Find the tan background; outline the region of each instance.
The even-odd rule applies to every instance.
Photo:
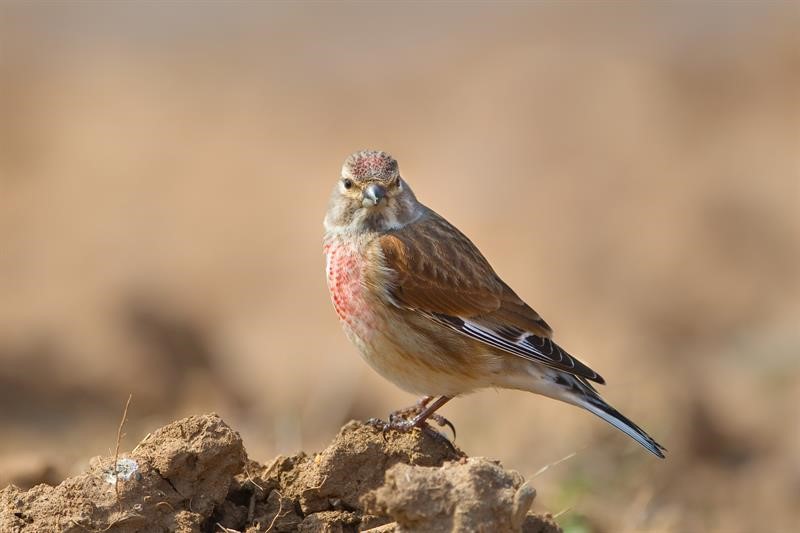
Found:
[[[486,391],[455,401],[443,411],[459,428],[457,443],[471,454],[494,457],[527,476],[574,451],[577,455],[537,476],[537,509],[556,513],[568,531],[787,531],[800,520],[800,291],[800,51],[798,3],[712,3],[646,6],[616,4],[260,4],[44,3],[2,2],[0,14],[0,484],[54,480],[83,469],[90,456],[109,452],[126,396],[134,393],[124,449],[159,425],[185,414],[216,410],[242,433],[251,456],[262,461],[279,452],[317,449],[349,418],[379,416],[414,400],[368,370],[341,333],[324,286],[320,220],[343,158],[358,148],[384,149],[393,153],[418,196],[470,235],[505,279],[553,324],[560,342],[607,377],[606,397],[666,445],[670,459],[661,463],[588,413],[525,393]]]

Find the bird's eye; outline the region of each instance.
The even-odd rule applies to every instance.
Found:
[[[342,182],[345,189],[349,189],[351,188],[353,184],[352,180],[345,178]]]

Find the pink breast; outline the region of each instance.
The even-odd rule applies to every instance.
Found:
[[[362,282],[364,264],[360,254],[351,246],[340,243],[332,243],[325,246],[325,251],[327,258],[327,277],[329,290],[334,307],[340,320],[361,336],[367,333],[373,322],[367,300],[368,294]]]

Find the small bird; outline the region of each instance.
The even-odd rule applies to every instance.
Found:
[[[426,426],[428,418],[447,422],[434,412],[455,396],[490,387],[525,390],[584,408],[616,427],[661,459],[666,450],[643,430],[604,401],[590,382],[606,383],[600,375],[552,341],[552,328],[500,278],[474,244],[448,221],[418,201],[407,182],[400,175],[397,161],[383,151],[358,151],[347,158],[333,190],[324,222],[327,281],[333,305],[345,332],[374,370],[406,391],[424,396],[415,407],[396,412],[389,420],[388,427],[403,430]]]

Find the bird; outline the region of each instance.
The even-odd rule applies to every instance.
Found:
[[[603,400],[593,384],[606,384],[600,375],[554,342],[550,325],[505,283],[472,241],[447,220],[419,201],[399,170],[398,162],[387,152],[363,149],[347,157],[331,194],[324,220],[323,250],[326,258],[326,277],[332,304],[346,334],[372,369],[402,389],[422,397],[414,407],[398,411],[389,417],[387,427],[404,431],[427,427],[427,419],[448,422],[435,412],[452,398],[486,388],[517,389],[549,397],[585,409],[628,435],[656,457],[664,458],[666,449],[641,428]]]

